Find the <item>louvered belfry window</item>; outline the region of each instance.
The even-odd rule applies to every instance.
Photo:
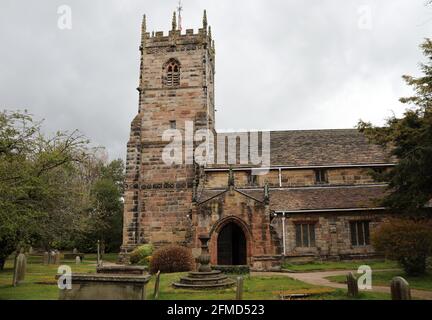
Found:
[[[165,68],[166,72],[165,79],[165,86],[172,87],[179,86],[180,84],[180,67],[177,61],[173,60],[170,60],[167,64]]]

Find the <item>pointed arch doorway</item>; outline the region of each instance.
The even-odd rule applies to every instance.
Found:
[[[241,227],[237,223],[231,222],[225,225],[220,231],[217,238],[217,265],[247,265],[247,252],[246,237]]]

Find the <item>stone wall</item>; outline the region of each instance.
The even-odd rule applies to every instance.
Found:
[[[235,170],[234,175],[236,187],[263,187],[266,183],[271,187],[297,187],[312,186],[316,185],[314,169],[281,169],[279,175],[279,169],[273,169],[264,175],[257,175],[253,184],[250,183],[250,170]],[[369,173],[369,169],[365,168],[326,168],[328,183],[330,185],[353,185],[373,183],[375,182]],[[206,171],[206,176],[205,187],[209,189],[225,188],[227,184],[229,171]]]
[[[246,238],[247,254],[247,260],[250,265],[254,266],[254,261],[260,258],[273,256],[278,253],[275,244],[278,239],[272,238],[270,223],[270,214],[268,206],[264,203],[251,198],[233,189],[231,189],[208,201],[202,204],[198,205],[195,223],[197,234],[202,233],[209,233],[211,237],[210,242],[211,264],[218,264],[217,259],[217,242],[218,234],[224,226],[230,223],[234,223],[241,227]]]
[[[383,163],[378,151],[370,147],[368,143],[358,138],[358,133],[347,130],[291,132],[287,141],[287,134],[273,132],[271,164],[283,166],[287,156],[298,168],[282,168],[274,167],[265,175],[251,176],[250,170],[238,168],[234,169],[234,186],[228,187],[229,173],[227,167],[220,171],[205,170],[186,162],[185,152],[182,156],[182,164],[165,164],[161,155],[168,142],[161,139],[165,130],[175,128],[180,130],[184,142],[186,121],[193,121],[193,130],[204,129],[215,131],[215,100],[214,95],[215,49],[206,21],[196,34],[189,28],[184,35],[177,30],[170,31],[167,35],[162,32],[146,33],[145,19],[142,28],[138,115],[133,119],[127,149],[123,242],[122,251],[124,256],[140,243],[151,243],[157,247],[167,244],[176,243],[190,247],[196,256],[200,253],[198,237],[199,233],[211,233],[210,247],[212,263],[217,264],[217,234],[225,224],[232,222],[240,226],[246,235],[248,263],[257,269],[267,269],[277,263],[282,251],[281,217],[276,217],[270,222],[272,210],[286,210],[285,205],[294,199],[287,193],[283,198],[279,209],[269,207],[268,198],[262,196],[265,184],[271,188],[270,197],[284,188],[313,187],[317,185],[314,165],[323,165],[323,159],[337,167],[326,168],[326,186],[358,185],[375,183],[365,168],[348,164]],[[288,255],[321,255],[330,256],[350,254],[368,254],[373,252],[372,247],[354,247],[350,244],[349,221],[357,219],[370,219],[372,230],[381,220],[381,215],[374,212],[354,212],[343,214],[336,212],[320,214],[292,214],[286,220],[286,251]],[[295,223],[300,221],[314,222],[316,226],[316,247],[298,249],[295,244]],[[180,80],[178,84],[167,85],[166,64],[172,60],[180,67]],[[320,201],[312,208],[305,206],[318,196],[309,194],[297,201],[301,209],[321,209],[325,201]],[[202,203],[196,203],[198,194],[203,190],[222,191],[219,195]],[[311,143],[318,144],[311,159],[308,147]],[[356,149],[359,142],[362,147],[359,154]],[[242,188],[251,193],[240,192]],[[356,193],[354,198],[362,198]],[[326,208],[337,208],[330,205]]]
[[[383,222],[388,219],[388,213],[378,213],[374,211],[365,212],[335,213],[327,213],[289,214],[285,219],[285,248],[287,256],[297,257],[307,255],[326,257],[333,257],[366,256],[376,253],[371,245],[359,246],[354,246],[351,244],[350,221],[369,221],[370,230],[370,234]],[[298,223],[311,223],[315,225],[315,246],[311,247],[296,247],[296,234],[295,225]],[[282,233],[282,215],[273,219],[271,223],[281,239],[283,238]]]
[[[180,130],[184,139],[185,131],[185,120],[194,122],[193,131],[203,128],[214,129],[214,51],[211,38],[205,27],[196,33],[188,29],[184,35],[175,30],[166,35],[161,32],[151,35],[147,33],[144,20],[142,27],[141,60],[139,90],[139,107],[138,114],[132,122],[127,154],[123,243],[122,250],[124,254],[130,251],[138,244],[151,242],[157,247],[171,242],[189,246],[193,244],[193,232],[190,219],[193,195],[193,182],[196,177],[196,168],[191,164],[186,163],[185,154],[183,149],[183,164],[166,164],[162,158],[163,150],[169,142],[162,139],[164,131],[172,128],[172,121],[175,121],[175,128]],[[165,64],[173,58],[180,65],[180,82],[178,86],[168,86],[163,82],[166,75]]]

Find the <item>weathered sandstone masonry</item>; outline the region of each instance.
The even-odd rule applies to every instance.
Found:
[[[245,264],[260,270],[268,270],[278,266],[283,260],[311,258],[332,259],[369,256],[375,254],[368,238],[374,229],[392,213],[380,206],[380,200],[386,193],[386,184],[374,181],[370,172],[386,170],[395,164],[395,159],[389,157],[387,152],[378,146],[370,144],[362,134],[353,129],[276,131],[270,132],[270,164],[266,175],[252,175],[252,165],[228,164],[198,165],[195,161],[172,165],[162,161],[162,152],[168,142],[162,138],[167,129],[178,129],[185,135],[185,121],[193,122],[194,130],[207,129],[215,134],[215,45],[205,13],[201,28],[196,32],[190,28],[181,33],[174,18],[169,34],[147,32],[145,17],[142,24],[140,81],[138,86],[139,98],[138,112],[131,124],[130,137],[127,146],[126,179],[122,259],[126,261],[129,252],[139,244],[150,243],[157,247],[173,243],[188,246],[196,257],[200,254],[199,234],[208,234],[211,263],[220,265]],[[197,145],[184,143],[185,152]],[[228,133],[235,136],[240,133]]]

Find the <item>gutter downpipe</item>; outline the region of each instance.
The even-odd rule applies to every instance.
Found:
[[[282,212],[282,223],[283,239],[283,254],[285,257],[286,253],[286,243],[285,226],[285,212]]]

